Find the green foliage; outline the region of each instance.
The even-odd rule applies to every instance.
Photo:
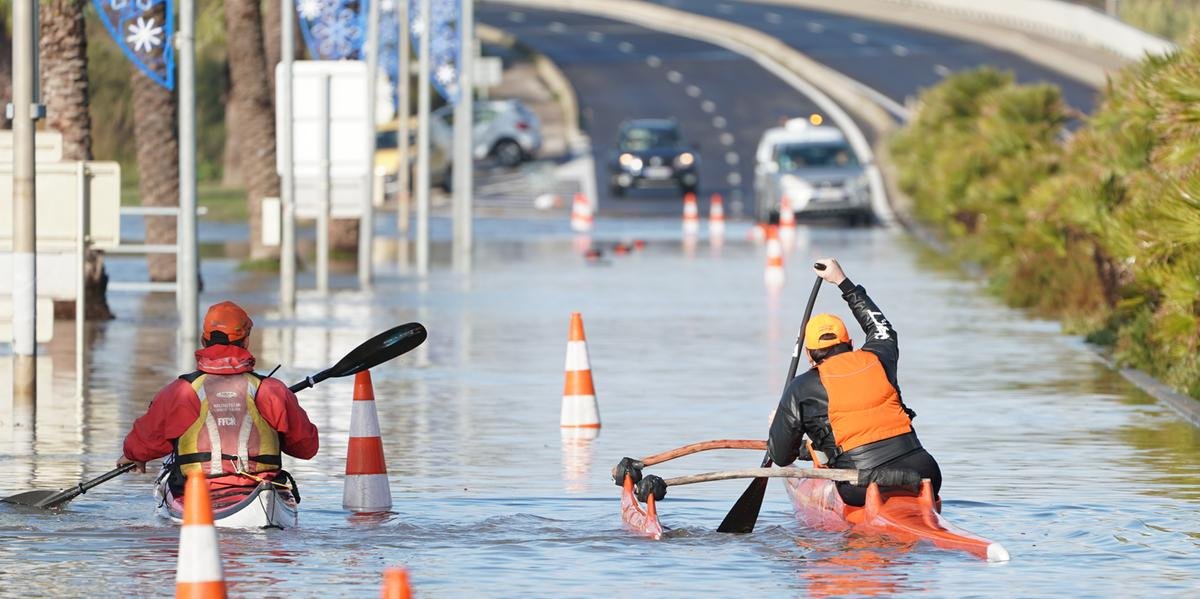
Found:
[[[1168,39],[1182,43],[1190,36],[1200,31],[1200,5],[1194,0],[1120,0],[1118,12],[1121,19],[1137,27]]]
[[[944,234],[957,257],[980,264],[990,276],[992,288],[1012,304],[1063,320],[1066,326],[1112,348],[1118,361],[1145,369],[1179,389],[1200,396],[1200,40],[1170,57],[1150,58],[1127,69],[1111,83],[1097,112],[1064,143],[1060,141],[1066,116],[1057,91],[1046,85],[1020,86],[1009,76],[990,69],[962,73],[923,93],[916,118],[890,142],[899,169],[901,186],[913,197],[915,215]]]

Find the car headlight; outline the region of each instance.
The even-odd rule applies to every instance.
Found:
[[[688,167],[692,165],[695,161],[694,155],[688,152],[684,152],[677,156],[676,161],[679,166],[684,167]]]
[[[624,153],[619,156],[618,161],[621,166],[626,167],[636,158],[632,154]]]

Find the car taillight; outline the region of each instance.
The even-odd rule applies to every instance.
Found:
[[[529,129],[529,124],[525,121],[521,120],[516,122],[516,128],[521,131],[525,131],[525,130]]]

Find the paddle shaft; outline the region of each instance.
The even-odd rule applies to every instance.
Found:
[[[129,463],[121,466],[93,479],[79,484],[74,487],[69,488],[38,502],[38,506],[51,506],[68,501],[105,482],[134,469],[138,465],[135,463]]]
[[[726,532],[745,533],[752,532],[762,505],[769,477],[756,477],[739,498],[718,527],[718,532]],[[799,361],[805,330],[810,319],[823,278],[817,277],[810,292],[799,332],[793,349],[793,353],[784,387],[784,394],[795,377],[799,365]],[[762,469],[772,465],[769,449],[761,462]],[[814,268],[822,271],[826,268],[824,264],[815,263]]]
[[[854,483],[859,482],[859,471],[854,469],[828,469],[824,468],[814,469],[786,468],[754,468],[750,469],[712,472],[678,477],[663,480],[668,487],[713,481],[746,478],[812,478]]]

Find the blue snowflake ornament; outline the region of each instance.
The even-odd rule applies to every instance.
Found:
[[[458,0],[431,0],[431,16],[428,29],[431,33],[429,41],[430,47],[431,82],[440,95],[450,104],[456,104],[460,94],[458,74],[461,52],[461,37],[459,29],[459,21],[461,6]],[[413,41],[413,47],[419,51],[420,39],[426,29],[425,21],[420,12],[419,0],[410,0],[410,13],[412,17],[410,25]]]
[[[155,82],[169,90],[173,90],[175,83],[175,61],[173,45],[175,26],[174,0],[93,0],[93,4],[100,19],[116,44],[135,66]]]
[[[299,0],[296,4],[296,10],[305,44],[311,57],[317,60],[361,59],[363,45],[365,40],[368,0]]]

